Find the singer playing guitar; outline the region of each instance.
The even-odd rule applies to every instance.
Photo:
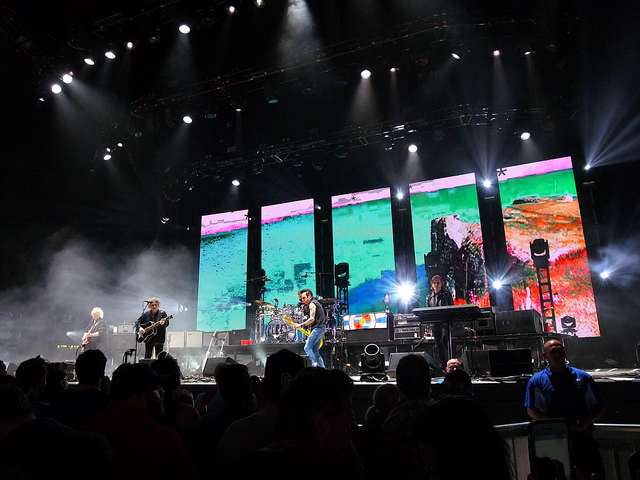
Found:
[[[169,319],[165,311],[159,309],[160,299],[155,296],[146,301],[150,309],[144,312],[138,319],[134,325],[139,336],[145,336],[144,340],[145,346],[145,352],[144,359],[152,358],[155,348],[155,357],[163,350],[166,337],[166,330],[169,325]],[[157,324],[151,329],[145,332],[145,328]]]

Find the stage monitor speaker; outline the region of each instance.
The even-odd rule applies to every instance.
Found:
[[[496,313],[495,320],[496,335],[530,333],[542,333],[543,329],[541,317],[540,313],[535,310],[522,310],[518,311],[506,311]]]
[[[211,357],[206,359],[202,374],[204,376],[210,376],[208,377],[214,376],[215,370],[219,364],[223,364],[227,362],[227,357]]]
[[[533,375],[533,366],[531,348],[521,348],[519,349],[506,349],[488,350],[489,356],[490,373],[491,377],[503,377],[529,375]]]
[[[203,331],[186,331],[186,348],[202,348],[203,342]]]
[[[489,350],[477,350],[471,351],[467,350],[461,355],[460,360],[463,365],[463,369],[468,372],[472,376],[480,376],[480,377],[489,375],[490,371],[489,358]]]
[[[167,343],[166,347],[170,349],[181,348],[185,347],[185,332],[183,331],[175,332],[177,331],[167,331]]]
[[[424,352],[416,352],[394,353],[390,353],[389,360],[388,370],[387,375],[391,378],[396,378],[396,373],[398,364],[401,358],[405,357],[409,355],[418,355],[424,357],[432,368],[437,368],[434,360],[429,353],[422,351]]]

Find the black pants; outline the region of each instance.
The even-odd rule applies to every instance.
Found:
[[[143,358],[148,359],[152,358],[153,352],[155,346],[155,350],[156,358],[160,352],[163,351],[164,342],[162,343],[153,343],[150,341],[145,343],[145,354]]]
[[[448,328],[447,324],[434,324],[432,328],[432,333],[435,340],[439,358],[440,362],[440,366],[443,370],[446,368],[446,364],[449,359],[449,355],[451,354],[448,350]]]

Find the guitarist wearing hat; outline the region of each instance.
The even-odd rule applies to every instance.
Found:
[[[145,344],[145,353],[144,358],[148,359],[152,358],[154,347],[156,357],[163,349],[166,337],[166,330],[169,325],[170,318],[165,311],[159,309],[160,299],[156,297],[152,297],[147,302],[149,306],[150,310],[144,312],[138,319],[135,324],[138,335],[137,341]]]

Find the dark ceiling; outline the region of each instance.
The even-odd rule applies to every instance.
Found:
[[[526,160],[517,151],[514,133],[524,126],[540,134],[543,156],[580,152],[580,112],[592,91],[613,77],[603,57],[631,49],[637,53],[636,1],[613,2],[617,7],[590,5],[597,2],[496,0],[491,2],[392,0],[269,0],[265,8],[257,8],[252,0],[238,1],[238,15],[226,14],[227,1],[177,0],[162,3],[150,0],[86,1],[6,0],[0,7],[1,52],[6,68],[0,78],[2,90],[2,160],[10,174],[1,180],[11,228],[25,228],[38,222],[81,229],[89,233],[122,236],[162,231],[174,234],[198,226],[198,215],[314,195],[471,171],[486,173],[498,165]],[[421,168],[407,172],[399,147],[412,134],[421,141]],[[50,82],[71,69],[76,79],[56,98],[48,91]],[[495,158],[479,159],[478,142],[500,143]],[[365,66],[374,72],[364,103],[359,72]],[[102,160],[102,149],[121,141],[124,145],[109,163]],[[234,197],[227,186],[232,175],[244,176],[244,186]],[[193,25],[189,37],[179,37],[175,29],[183,20]],[[110,62],[101,55],[109,46],[118,50],[118,58]],[[186,110],[194,115],[194,123],[186,127],[179,119]],[[490,54],[496,47],[503,51],[498,71]],[[97,58],[95,67],[87,67],[81,60],[89,54]],[[157,220],[164,213],[177,220],[162,226]],[[123,41],[136,41],[136,49],[125,53]],[[392,64],[400,69],[393,79],[387,70]],[[450,57],[452,50],[464,54],[459,62]],[[268,104],[271,93],[280,101]]]

